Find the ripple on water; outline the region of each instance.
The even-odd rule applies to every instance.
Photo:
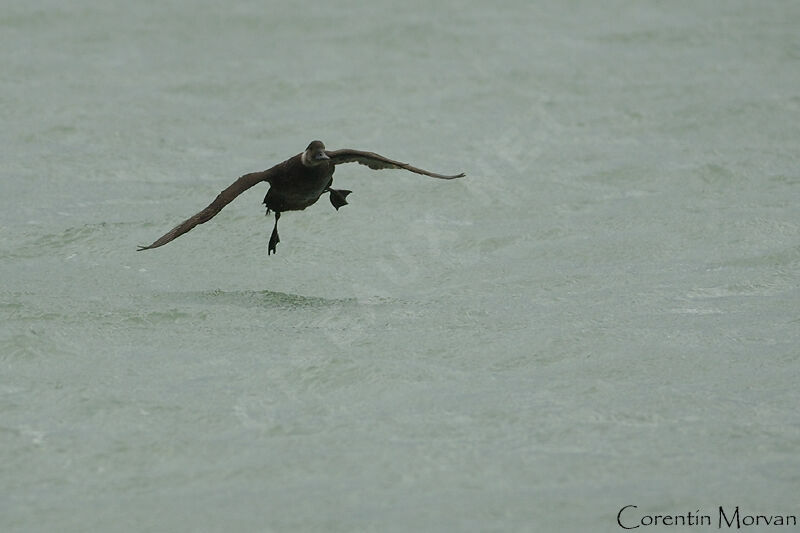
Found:
[[[86,224],[81,226],[67,228],[59,232],[54,232],[33,236],[28,235],[28,239],[10,249],[7,258],[25,258],[38,257],[44,255],[51,255],[57,250],[80,244],[92,244],[98,236],[115,231],[119,228],[128,228],[133,224],[125,222],[111,223],[102,222],[94,224]]]
[[[30,328],[6,336],[0,339],[0,360],[4,361],[23,360],[47,357],[51,357],[57,354],[64,354],[69,353],[64,344],[60,342],[53,336],[38,328]]]
[[[304,309],[323,308],[352,305],[358,303],[358,298],[337,298],[332,299],[320,297],[298,295],[266,290],[260,291],[249,290],[227,291],[216,289],[208,291],[170,292],[158,294],[157,299],[183,304],[220,305],[226,305],[253,308]]]

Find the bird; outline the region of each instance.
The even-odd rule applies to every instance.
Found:
[[[322,141],[313,140],[304,151],[264,171],[244,174],[222,191],[208,206],[176,226],[148,246],[139,246],[138,251],[148,250],[160,247],[170,242],[201,224],[206,223],[243,192],[262,182],[266,182],[270,185],[263,202],[266,207],[266,215],[274,212],[275,222],[268,244],[268,256],[276,252],[276,246],[280,242],[277,227],[282,212],[303,210],[316,203],[323,194],[328,193],[330,202],[336,210],[347,204],[347,196],[353,191],[332,188],[334,168],[340,164],[355,162],[376,170],[385,169],[401,169],[434,178],[449,180],[464,177],[464,173],[449,175],[435,173],[370,152],[350,149],[328,151]]]

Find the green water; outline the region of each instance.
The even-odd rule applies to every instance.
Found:
[[[0,9],[0,416],[0,530],[9,531],[617,531],[616,514],[624,505],[638,505],[640,514],[714,513],[719,504],[754,514],[798,514],[800,432],[798,377],[800,373],[800,164],[800,4],[788,1],[743,2],[379,3],[109,2],[83,2],[6,2]],[[338,213],[326,201],[282,218],[278,255],[266,256],[271,222],[260,205],[267,185],[247,191],[210,222],[155,251],[135,252],[202,207],[240,174],[271,167],[319,138],[331,149],[347,147],[373,151],[438,172],[467,172],[467,179],[445,182],[407,173],[347,165],[336,170],[336,186],[355,191]]]

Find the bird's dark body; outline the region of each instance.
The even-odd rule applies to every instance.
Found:
[[[347,204],[346,198],[352,191],[331,189],[336,164],[356,162],[374,169],[402,169],[440,179],[462,178],[465,174],[451,175],[436,174],[371,152],[348,149],[327,151],[322,141],[312,141],[303,153],[294,156],[266,170],[243,175],[221,192],[207,207],[181,223],[148,246],[141,246],[138,250],[146,250],[163,246],[197,226],[210,220],[241,193],[261,182],[268,182],[270,187],[264,199],[268,214],[275,212],[275,224],[268,245],[268,254],[275,252],[278,239],[277,224],[282,212],[303,210],[316,203],[323,194],[328,192],[331,204],[337,209]]]
[[[317,202],[323,193],[330,188],[335,167],[327,161],[312,167],[303,165],[301,161],[301,153],[278,165],[281,171],[270,181],[270,187],[264,199],[264,203],[268,209],[277,212],[303,210]]]

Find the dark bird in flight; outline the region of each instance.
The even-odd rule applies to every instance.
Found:
[[[217,215],[223,208],[246,190],[261,182],[268,182],[270,187],[263,201],[267,208],[266,214],[275,213],[275,224],[268,244],[268,254],[276,252],[276,245],[280,241],[277,230],[277,224],[282,212],[302,210],[314,204],[325,193],[329,193],[330,202],[337,210],[348,203],[345,198],[353,191],[331,188],[335,166],[344,163],[356,162],[374,169],[402,169],[439,179],[451,179],[463,177],[464,173],[453,175],[444,175],[431,172],[369,152],[350,149],[327,151],[320,140],[310,142],[306,150],[267,170],[243,175],[223,191],[204,209],[178,225],[148,246],[139,246],[139,251],[156,248],[166,244]]]

